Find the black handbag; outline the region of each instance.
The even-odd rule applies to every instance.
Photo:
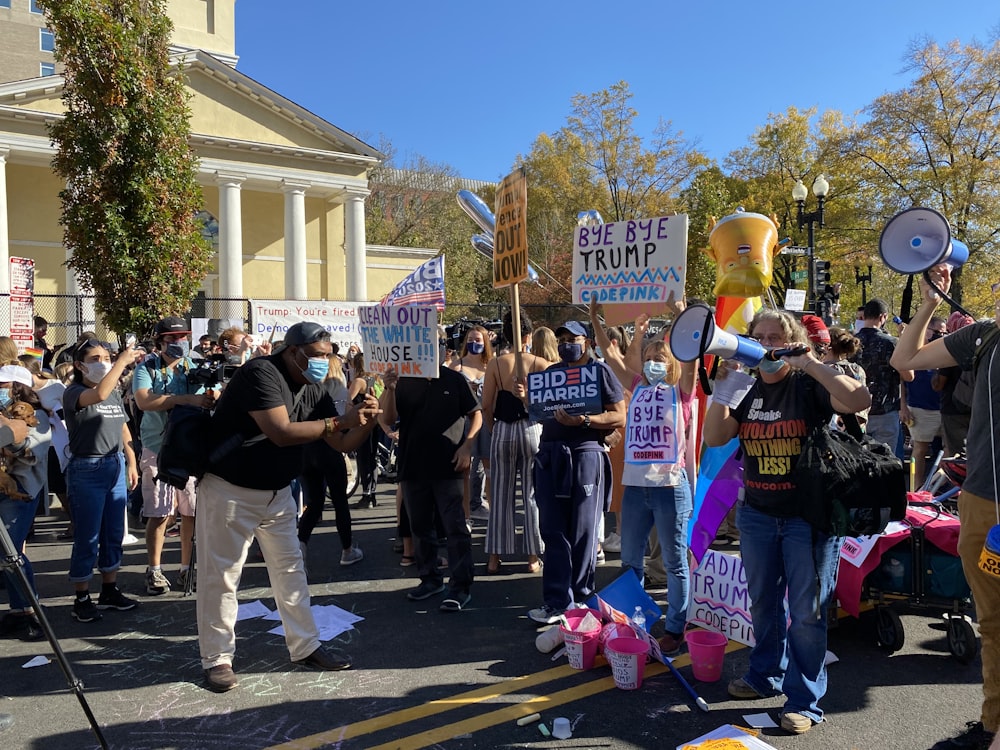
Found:
[[[800,516],[819,531],[837,536],[860,536],[882,533],[889,521],[904,519],[906,508],[906,470],[889,446],[864,436],[859,440],[846,433],[832,430],[824,423],[812,424],[792,476],[801,498]],[[845,425],[850,419],[857,425],[855,415],[844,415]]]

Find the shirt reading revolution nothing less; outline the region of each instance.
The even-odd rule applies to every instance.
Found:
[[[285,407],[292,422],[304,421],[307,414],[314,418],[337,415],[336,408],[329,393],[322,384],[301,385],[294,383],[280,354],[252,359],[238,369],[222,393],[212,419],[213,448],[239,434],[245,442],[208,467],[208,471],[235,485],[251,489],[276,490],[286,487],[302,470],[305,445],[279,446],[267,438],[252,440],[263,434],[250,412]]]
[[[743,454],[745,499],[748,505],[772,516],[791,517],[799,515],[799,497],[791,476],[799,457],[812,420],[828,421],[833,412],[828,391],[821,387],[806,388],[806,379],[810,376],[793,371],[779,382],[770,384],[758,379],[732,414],[739,423],[738,435]]]

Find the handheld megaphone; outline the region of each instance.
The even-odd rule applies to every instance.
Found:
[[[752,339],[730,333],[716,326],[712,316],[712,311],[707,305],[697,304],[686,308],[675,320],[670,332],[670,347],[673,354],[679,361],[686,362],[694,361],[704,354],[712,354],[727,359],[735,360],[749,367],[757,367],[769,351]]]
[[[890,269],[903,274],[920,274],[941,263],[947,263],[956,269],[968,260],[969,250],[965,244],[952,237],[949,224],[943,215],[933,209],[914,207],[896,214],[885,226],[879,239],[879,252],[883,261]]]

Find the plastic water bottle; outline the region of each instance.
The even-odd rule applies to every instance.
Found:
[[[641,606],[636,606],[633,614],[631,618],[631,622],[636,629],[644,631],[646,624],[646,618]]]

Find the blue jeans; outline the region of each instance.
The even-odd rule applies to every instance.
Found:
[[[898,410],[880,415],[869,415],[868,420],[865,426],[865,431],[873,440],[887,444],[899,458],[903,458],[900,445],[901,433]]]
[[[94,458],[74,457],[67,466],[67,483],[74,522],[74,538],[69,573],[70,581],[76,583],[90,581],[95,564],[102,573],[117,572],[122,560],[122,542],[125,531],[124,520],[127,499],[125,454],[118,453],[107,456]]]
[[[740,503],[736,516],[742,561],[746,572],[756,644],[750,653],[749,670],[743,679],[763,697],[784,693],[787,698],[784,710],[802,714],[817,722],[823,721],[823,712],[817,704],[826,692],[827,677],[824,661],[827,645],[827,610],[832,600],[842,539],[818,532],[802,518],[777,518]],[[787,585],[788,612],[783,604]]]
[[[644,554],[650,530],[655,523],[660,544],[662,557],[667,576],[667,610],[665,630],[677,634],[684,632],[689,584],[689,570],[687,556],[688,523],[691,517],[693,505],[690,487],[686,477],[678,486],[650,487],[625,486],[622,502],[621,557],[623,568],[631,568],[642,583],[644,579]]]
[[[27,501],[13,499],[5,495],[0,495],[0,517],[13,543],[15,550],[21,551],[26,540],[35,515],[40,494]],[[24,610],[30,606],[20,589],[19,578],[10,572],[4,571],[11,610]],[[23,568],[31,587],[35,589],[32,565],[26,555],[22,554]]]

